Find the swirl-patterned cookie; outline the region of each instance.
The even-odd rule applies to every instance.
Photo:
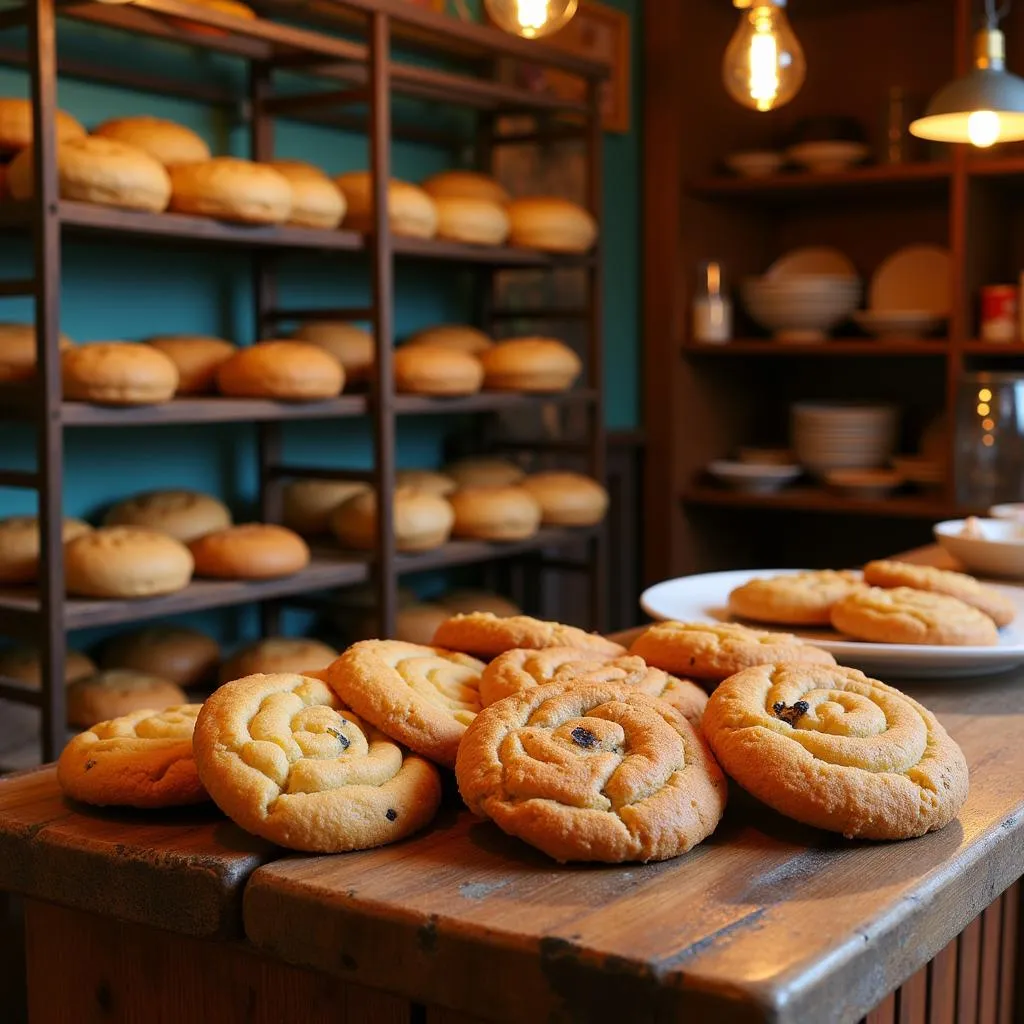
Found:
[[[729,611],[738,617],[764,623],[794,626],[829,626],[832,607],[839,599],[864,586],[859,574],[851,571],[817,570],[800,573],[753,579],[732,591],[729,596]]]
[[[647,663],[670,673],[702,680],[719,681],[748,667],[779,662],[798,662],[808,664],[836,664],[831,654],[810,644],[791,634],[756,630],[734,623],[687,623],[667,621],[652,625],[634,641],[629,653],[642,657]]]
[[[914,837],[943,827],[957,815],[968,793],[968,769],[962,752],[930,711],[905,694],[852,668],[787,665],[753,667],[724,681],[711,696],[703,720],[703,731],[724,770],[753,795],[787,817],[852,838],[897,839]]]
[[[351,713],[324,682],[299,674],[250,675],[221,686],[205,703],[199,715],[194,736],[194,756],[202,782],[219,808],[242,828],[289,849],[325,853],[363,849],[395,841],[417,831],[431,820],[441,799],[440,777],[435,767],[421,757],[406,755],[398,745]]]
[[[560,861],[598,861],[610,863],[661,860],[683,854],[714,831],[724,811],[727,783],[701,737],[676,709],[623,683],[553,683],[521,691],[483,710],[468,729],[459,750],[456,771],[460,792],[470,809]]]
[[[346,704],[386,734],[428,759],[453,768],[459,743],[467,727],[481,709],[479,686],[484,664],[465,654],[398,641],[370,640],[356,643],[329,667],[327,677],[330,685]]]
[[[193,756],[192,736],[200,705],[174,705],[161,711],[141,710],[95,725],[73,738],[63,751],[57,763],[57,781],[67,796],[88,804],[156,808],[198,803],[209,799],[199,779]]]
[[[560,623],[544,621],[521,615],[502,617],[484,611],[454,616],[441,624],[434,635],[434,644],[490,660],[511,649],[540,649],[552,647],[571,647],[584,649],[608,657],[614,657],[626,653],[622,646],[599,635]]]

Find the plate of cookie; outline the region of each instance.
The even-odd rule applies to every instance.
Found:
[[[653,619],[689,622],[736,622],[792,633],[830,653],[841,664],[905,679],[955,677],[993,674],[1024,665],[1024,587],[981,582],[963,573],[881,559],[867,564],[863,571],[790,569],[716,572],[668,580],[649,588],[641,595],[641,606]]]

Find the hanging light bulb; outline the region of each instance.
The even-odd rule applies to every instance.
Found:
[[[492,20],[505,31],[530,39],[534,39],[551,34],[566,24],[575,15],[579,0],[485,0],[485,7]]]
[[[980,148],[987,148],[998,142],[1024,140],[1024,79],[1010,73],[1005,70],[1005,37],[998,27],[999,20],[1008,12],[1008,4],[998,11],[995,7],[995,0],[985,0],[985,25],[974,38],[974,69],[965,76],[946,85],[933,97],[923,117],[911,123],[908,130],[915,136],[934,141],[971,144]]]
[[[741,105],[760,111],[772,110],[790,101],[800,89],[806,76],[806,65],[802,49],[783,11],[787,0],[733,0],[734,6],[742,11],[740,24],[729,43],[723,61],[723,79],[727,92]]]

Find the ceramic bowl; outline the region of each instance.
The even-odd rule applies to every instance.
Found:
[[[934,332],[946,322],[946,318],[922,311],[904,311],[872,310],[855,311],[851,317],[861,329],[876,337],[888,337],[921,338]]]
[[[903,476],[895,470],[877,469],[839,469],[830,471],[825,474],[825,480],[828,485],[850,497],[868,499],[883,498],[903,483]]]
[[[935,524],[932,530],[939,545],[972,572],[984,575],[1017,579],[1024,578],[1024,525],[1009,520],[990,519],[949,520]]]
[[[785,159],[783,153],[768,151],[750,151],[731,154],[724,161],[729,170],[742,177],[751,178],[766,177],[778,173],[784,165]]]
[[[747,493],[771,493],[777,491],[800,476],[802,471],[798,465],[762,465],[726,460],[718,460],[708,465],[708,473],[730,488]]]
[[[741,294],[746,311],[761,326],[771,331],[776,340],[795,342],[816,342],[825,340],[828,331],[846,320],[859,303],[862,283],[857,278],[820,275],[798,275],[784,278],[748,278],[741,283]]]
[[[1024,503],[1005,503],[992,506],[989,510],[989,516],[996,519],[1009,520],[1024,523]]]
[[[811,141],[792,146],[785,151],[788,161],[812,173],[834,173],[843,171],[864,161],[871,151],[861,142],[833,140],[835,141]]]

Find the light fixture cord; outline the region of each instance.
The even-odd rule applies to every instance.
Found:
[[[985,17],[986,27],[991,30],[997,29],[999,22],[1005,18],[1010,11],[1011,0],[1004,0],[1004,2],[1000,7],[996,8],[996,0],[984,0]]]

